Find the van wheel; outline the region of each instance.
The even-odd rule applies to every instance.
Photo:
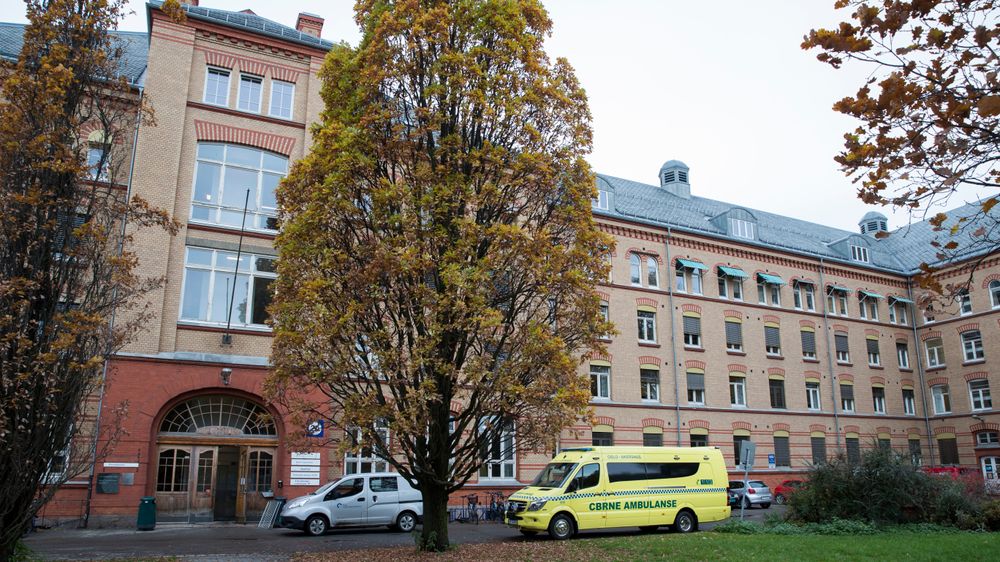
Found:
[[[657,530],[658,526],[654,525],[649,525],[651,526],[641,526],[639,527],[640,531],[645,533],[652,532],[656,530]]]
[[[672,528],[677,532],[682,533],[688,533],[697,529],[697,520],[692,512],[688,510],[682,510],[676,517]]]
[[[564,540],[572,537],[575,532],[575,525],[572,518],[564,514],[557,514],[551,521],[548,530],[550,536],[557,540]]]
[[[312,536],[319,536],[324,534],[328,528],[327,520],[321,515],[316,514],[309,517],[306,521],[303,529],[306,534]]]
[[[402,532],[412,532],[416,526],[417,519],[415,513],[408,511],[401,512],[397,518],[395,528]]]

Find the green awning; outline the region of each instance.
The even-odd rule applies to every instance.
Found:
[[[758,280],[770,284],[779,285],[783,285],[785,284],[781,277],[777,275],[765,273],[757,273]]]
[[[884,297],[883,296],[877,293],[871,292],[872,291],[859,290],[859,293],[864,296],[864,298],[880,299]]]
[[[678,265],[685,268],[692,269],[707,270],[708,268],[702,263],[697,261],[679,258],[677,260]]]
[[[748,278],[748,274],[741,269],[735,267],[721,266],[717,266],[720,274],[730,277],[742,279]]]
[[[828,291],[831,292],[842,292],[846,293],[850,290],[846,287],[835,285],[828,285]]]
[[[914,304],[914,301],[911,300],[906,298],[895,296],[890,296],[889,299],[890,301],[906,303],[907,304]]]

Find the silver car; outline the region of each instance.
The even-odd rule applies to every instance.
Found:
[[[748,509],[755,505],[759,506],[766,509],[770,507],[772,500],[771,491],[764,482],[756,480],[741,481],[729,481],[729,487],[730,491],[738,496],[738,500],[735,506],[741,506]]]

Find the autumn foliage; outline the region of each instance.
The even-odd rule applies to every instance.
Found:
[[[609,238],[598,230],[589,211],[595,180],[584,158],[591,148],[590,116],[583,90],[566,60],[549,61],[542,46],[552,22],[537,0],[453,2],[441,0],[392,2],[361,0],[355,11],[364,35],[359,48],[337,47],[330,53],[321,74],[325,108],[310,151],[278,189],[282,226],[275,305],[272,395],[309,419],[326,418],[335,438],[359,432],[342,447],[370,449],[375,456],[385,458],[424,493],[425,519],[420,546],[437,551],[448,546],[446,497],[478,473],[483,462],[530,450],[549,451],[558,433],[586,413],[589,383],[577,368],[611,328],[600,316],[594,280],[606,278]]]

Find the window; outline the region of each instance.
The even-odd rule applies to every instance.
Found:
[[[880,366],[880,353],[878,339],[868,338],[867,337],[866,342],[868,361],[869,366]]]
[[[652,369],[640,369],[640,389],[642,401],[659,401],[659,371]]]
[[[945,384],[946,385],[936,385],[932,387],[932,395],[934,410],[934,414],[946,414],[951,412],[949,386]]]
[[[724,299],[728,297],[728,279],[724,276],[718,276],[718,291],[719,297]]]
[[[347,437],[356,448],[345,453],[344,474],[359,474],[388,471],[389,467],[388,462],[378,455],[370,445],[357,447],[362,439],[362,433],[360,428],[352,428],[347,430]],[[374,428],[381,443],[388,447],[389,443],[389,431],[385,423],[377,423]]]
[[[288,161],[286,157],[250,147],[212,143],[198,143],[195,182],[193,191],[191,217],[193,221],[239,228],[244,224],[244,205],[246,209],[245,229],[272,231],[277,230],[275,189],[287,173]]]
[[[840,384],[841,406],[842,411],[851,413],[855,411],[855,402],[854,389],[853,385],[847,384]]]
[[[758,281],[758,302],[761,304],[770,304],[771,306],[780,307],[780,284],[767,282],[762,279]]]
[[[820,390],[818,382],[807,382],[806,386],[807,408],[810,410],[821,410],[820,399]]]
[[[690,434],[690,447],[708,447],[708,437],[707,433],[705,434]]]
[[[786,436],[774,436],[775,465],[779,467],[790,467],[790,455],[789,438]]]
[[[691,260],[679,259],[677,261],[675,276],[675,284],[677,292],[688,292],[699,295],[703,293],[702,278],[702,271],[705,267],[702,263]]]
[[[868,250],[866,247],[854,245],[850,245],[851,251],[852,260],[859,262],[868,263],[869,261],[869,255]]]
[[[894,299],[890,301],[889,308],[889,319],[890,323],[904,325],[908,324],[908,303],[898,299]]]
[[[876,414],[886,414],[885,393],[885,389],[882,387],[872,387],[873,403],[873,409]]]
[[[598,190],[598,197],[591,199],[592,208],[600,210],[609,210],[609,192],[605,190]]]
[[[815,311],[815,301],[814,286],[810,283],[801,281],[797,281],[793,290],[794,304],[795,309],[802,310]]]
[[[640,342],[649,343],[656,343],[655,313],[653,312],[641,310],[637,312],[638,328],[638,338]]]
[[[778,327],[774,326],[764,326],[765,336],[765,350],[767,355],[776,356],[781,356],[780,332]]]
[[[993,308],[1000,308],[1000,280],[994,280],[989,283],[989,291],[991,300],[991,304]]]
[[[838,314],[841,316],[848,316],[847,299],[848,290],[844,287],[834,286],[830,285],[827,290],[827,310],[830,315]]]
[[[256,113],[260,113],[261,109],[262,85],[262,78],[250,75],[242,74],[240,78],[238,101],[238,109],[249,112]]]
[[[688,401],[690,404],[701,405],[705,405],[705,393],[704,374],[691,371],[686,372],[687,383]]]
[[[919,438],[910,438],[908,441],[908,449],[912,466],[922,466],[922,456],[921,443]]]
[[[276,117],[290,120],[292,117],[295,84],[277,80],[272,80],[270,107],[270,115]]]
[[[689,347],[702,348],[701,325],[700,318],[698,317],[684,315],[683,320],[684,346]]]
[[[900,369],[909,369],[908,344],[906,343],[897,342],[896,344],[897,358]]]
[[[591,392],[592,398],[599,399],[610,399],[610,366],[591,365],[590,370]]]
[[[486,439],[481,452],[481,457],[484,463],[479,472],[480,480],[493,479],[513,479],[515,475],[515,456],[514,425],[512,421],[499,422],[496,418],[484,418],[480,423],[480,432],[488,431],[495,432],[499,429],[499,433],[494,433]],[[501,428],[493,427],[494,423],[503,423]]]
[[[780,379],[770,379],[769,382],[770,404],[772,409],[785,409],[786,407],[784,385],[784,381]]]
[[[663,442],[663,437],[662,433],[643,433],[643,447],[657,447],[662,446]]]
[[[88,147],[87,160],[87,166],[91,180],[105,182],[109,181],[110,157],[110,151],[108,145],[96,144],[92,144]]]
[[[969,389],[971,397],[972,410],[988,410],[992,409],[992,402],[988,380],[983,379],[975,380],[969,382]]]
[[[970,295],[967,289],[963,289],[958,292],[957,296],[959,303],[960,311],[960,315],[964,316],[973,313],[972,304]]]
[[[609,321],[609,304],[606,302],[601,302],[600,305],[599,313],[605,323]]]
[[[754,239],[754,223],[746,220],[731,217],[728,219],[730,234],[733,236],[748,239]]]
[[[860,462],[860,443],[858,437],[846,437],[845,442],[848,463],[856,464]]]
[[[613,446],[613,432],[598,432],[594,431],[596,432],[592,432],[592,446]]]
[[[746,382],[744,377],[740,376],[729,376],[729,382],[731,405],[734,407],[747,407],[746,396]]]
[[[993,431],[981,431],[976,434],[976,443],[980,446],[988,446],[1000,444],[1000,433]]]
[[[850,363],[849,342],[847,334],[835,334],[834,338],[835,342],[836,358],[838,363],[845,364]]]
[[[826,462],[827,457],[826,450],[826,444],[825,437],[813,436],[811,439],[812,463],[818,465]]]
[[[816,359],[816,349],[815,332],[812,330],[801,330],[802,355],[804,359],[809,359],[813,360]]]
[[[902,395],[904,410],[904,415],[915,415],[915,397],[913,389],[902,389]]]
[[[214,459],[214,450],[207,450],[200,453],[198,457],[198,467],[196,487],[196,491],[201,492],[207,492],[212,490],[212,483]]]
[[[652,288],[658,288],[659,284],[658,279],[658,264],[656,258],[648,255],[646,259],[647,271],[647,278],[648,286]]]
[[[741,462],[741,452],[742,442],[751,440],[749,436],[741,435],[734,435],[733,437],[735,465],[738,467],[742,466]]]
[[[941,337],[936,337],[925,340],[925,345],[928,367],[931,368],[944,366],[945,360],[943,350],[943,343]]]
[[[964,358],[966,362],[984,360],[984,349],[980,330],[971,330],[962,333],[961,336],[963,346]]]
[[[727,321],[725,323],[726,342],[728,351],[743,352],[742,337],[742,324],[739,322]]]
[[[179,449],[167,449],[159,453],[156,492],[187,492],[190,468],[190,452]]]
[[[879,297],[871,293],[862,292],[859,293],[859,317],[863,319],[869,319],[873,321],[879,321],[878,308],[878,303]]]
[[[246,326],[253,325],[264,327],[269,316],[266,309],[271,300],[272,294],[270,287],[276,277],[274,257],[241,254],[237,271],[236,252],[188,247],[186,255],[183,295],[180,313],[181,320],[209,322],[222,324],[227,323],[227,317],[231,323]]]
[[[747,276],[745,272],[738,268],[730,266],[719,266],[717,272],[718,278],[719,294],[720,298],[732,298],[733,300],[742,301],[742,285],[743,281]]]
[[[248,456],[248,466],[246,486],[246,491],[257,492],[268,492],[272,491],[273,458],[272,454],[264,451],[251,451]]]
[[[943,465],[958,465],[960,462],[957,441],[957,439],[953,438],[941,438],[937,439],[940,456],[940,463]]]
[[[630,254],[630,280],[633,285],[641,286],[641,258],[636,254]]]
[[[230,72],[227,70],[212,68],[208,68],[207,72],[204,99],[205,103],[223,106],[228,106],[229,82]]]
[[[335,487],[329,490],[324,498],[325,502],[338,499],[347,498],[360,494],[364,491],[364,478],[353,478],[340,481]]]
[[[385,477],[370,477],[370,488],[372,492],[398,492],[398,478],[394,476],[389,476]]]

